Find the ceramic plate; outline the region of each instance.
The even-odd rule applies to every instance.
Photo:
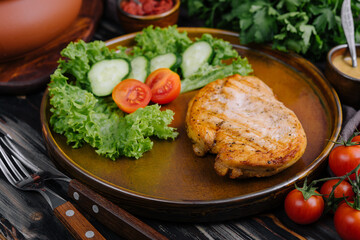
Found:
[[[191,143],[186,133],[184,123],[187,108],[187,104],[195,92],[184,93],[164,108],[172,109],[176,114],[172,125],[178,129],[179,137],[174,141],[166,141],[154,140],[154,148],[138,160],[124,158],[114,161],[98,156],[90,146],[74,149],[67,145],[65,137],[52,131],[48,123],[50,115],[48,93],[44,95],[41,110],[41,118],[44,136],[50,154],[57,165],[74,177],[89,185],[126,209],[135,214],[147,217],[175,221],[218,221],[236,218],[258,213],[281,203],[286,193],[293,187],[295,182],[302,182],[306,177],[313,178],[326,166],[326,157],[334,144],[330,140],[336,140],[339,134],[342,121],[341,105],[335,92],[318,69],[308,61],[297,55],[275,51],[265,46],[241,46],[236,33],[221,30],[202,28],[180,28],[181,31],[187,31],[190,38],[199,37],[204,33],[210,33],[214,36],[231,42],[236,50],[252,64],[255,75],[259,77],[272,88],[278,99],[295,112],[304,127],[308,140],[308,144],[304,155],[296,164],[284,171],[271,177],[240,180],[234,180],[218,176],[213,169],[214,155],[198,157],[193,153]],[[134,33],[113,39],[107,42],[108,48],[114,48],[118,45],[130,46],[134,44]]]

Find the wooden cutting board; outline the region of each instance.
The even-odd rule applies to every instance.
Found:
[[[57,67],[60,56],[60,51],[70,43],[68,42],[80,40],[89,41],[93,36],[97,23],[102,15],[103,5],[102,0],[83,0],[83,2],[79,15],[69,29],[68,29],[61,35],[44,46],[29,53],[18,59],[8,62],[0,63],[0,94],[13,94],[20,95],[30,93],[43,87],[48,83],[50,74],[52,74]]]

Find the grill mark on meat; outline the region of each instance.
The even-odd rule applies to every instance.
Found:
[[[214,167],[218,174],[223,175],[228,174],[231,178],[260,176],[270,176],[288,167],[298,160],[304,152],[306,145],[306,137],[301,125],[295,114],[276,99],[271,89],[260,80],[255,77],[242,77],[238,74],[224,79],[221,79],[207,85],[190,101],[186,121],[188,135],[193,142],[193,149],[197,155],[202,156],[208,152],[217,154]]]

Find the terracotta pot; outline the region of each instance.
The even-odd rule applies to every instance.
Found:
[[[0,5],[0,61],[4,62],[20,56],[30,51],[38,48],[50,41],[65,31],[77,17],[82,3],[82,0],[11,0],[1,0]]]

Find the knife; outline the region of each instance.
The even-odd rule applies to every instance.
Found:
[[[38,133],[27,124],[11,116],[7,116],[0,114],[0,130],[9,136],[13,141],[14,146],[25,158],[24,162],[27,166],[32,165],[42,170],[46,176],[46,178],[58,181],[62,181],[67,189],[68,196],[83,210],[119,235],[128,239],[158,239],[165,240],[167,238],[148,225],[131,214],[100,195],[75,179],[70,178],[56,168],[47,156],[46,150]]]

